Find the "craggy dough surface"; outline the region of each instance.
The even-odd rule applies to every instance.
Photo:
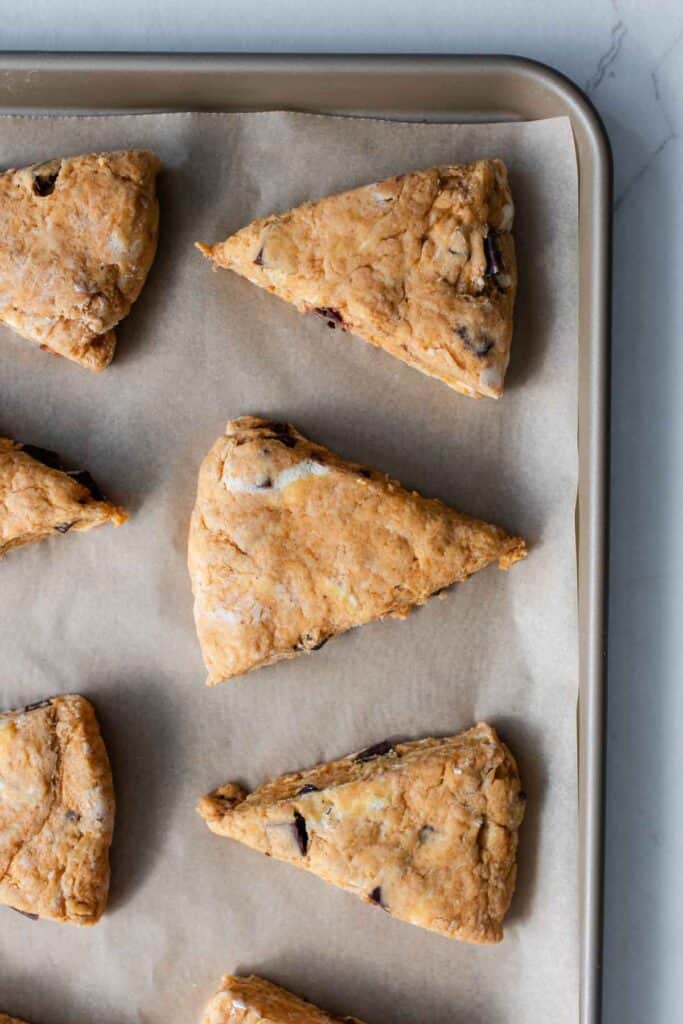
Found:
[[[253,976],[247,977],[225,976],[222,981],[221,990],[217,992],[207,1006],[202,1024],[343,1024],[363,1024],[355,1017],[334,1017],[267,980]]]
[[[108,758],[92,705],[81,696],[58,696],[22,710],[0,714],[0,902],[28,914],[87,926],[97,922],[106,908],[109,884],[109,850],[113,831],[115,807],[112,779]]]
[[[113,358],[116,340],[113,328],[128,312],[141,291],[155,255],[158,229],[158,206],[155,194],[155,180],[160,164],[154,153],[138,150],[96,154],[60,159],[0,174],[0,321],[46,350],[66,357],[91,370],[102,370]]]
[[[73,474],[40,461],[11,439],[0,437],[0,558],[12,549],[41,540],[49,536],[63,534],[71,530],[82,531],[110,522],[117,526],[126,521],[127,515],[124,510],[103,499],[93,496],[87,484],[79,480],[80,473]],[[49,457],[57,458],[54,453],[43,452]]]
[[[503,938],[503,923],[515,886],[517,837],[526,805],[514,759],[492,728],[482,723],[455,737],[377,746],[354,756],[275,779],[249,794],[233,783],[221,787],[201,800],[198,809],[213,832],[236,839],[269,855],[308,870],[398,918],[457,939],[475,943],[495,943]]]
[[[399,176],[258,220],[214,247],[198,246],[217,266],[230,269],[295,305],[301,312],[316,311],[332,326],[348,330],[470,397],[501,397],[510,354],[517,275],[512,229],[514,210],[505,164],[499,160],[484,160],[465,165],[444,165]]]
[[[303,437],[292,426],[246,416],[230,423],[202,463],[189,537],[189,565],[195,599],[195,622],[211,685],[261,666],[319,648],[329,638],[352,627],[388,615],[402,617],[433,594],[496,561],[505,569],[526,555],[524,541],[495,526],[465,516],[437,500],[424,498],[379,472],[346,461]]]

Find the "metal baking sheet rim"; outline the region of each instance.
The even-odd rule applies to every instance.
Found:
[[[0,113],[99,112],[170,110],[290,109],[436,120],[529,120],[567,114],[573,126],[579,172],[579,484],[577,519],[580,668],[578,718],[581,957],[580,1013],[582,1024],[598,1024],[601,1018],[604,732],[608,534],[610,317],[612,157],[605,129],[590,101],[572,82],[550,67],[521,57],[502,55],[296,55],[37,53],[0,53]]]

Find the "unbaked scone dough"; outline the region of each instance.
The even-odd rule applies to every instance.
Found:
[[[116,339],[113,327],[127,315],[141,291],[155,255],[158,229],[158,206],[155,193],[155,180],[160,164],[156,155],[143,149],[64,158],[0,174],[0,321],[46,350],[66,357],[91,370],[102,370],[113,358]]]
[[[202,799],[197,807],[212,831],[307,870],[377,906],[396,918],[470,943],[495,943],[503,938],[503,923],[515,886],[517,837],[526,805],[514,759],[492,728],[482,723],[459,736],[395,744],[383,743],[353,756],[274,779],[249,794],[237,784],[224,785]]]
[[[82,470],[69,471],[63,467],[56,453],[29,445],[23,446],[9,439],[0,437],[0,558],[11,549],[38,541],[55,534],[64,534],[71,530],[82,531],[110,522],[117,526],[126,521],[127,513],[105,499],[88,473]]]
[[[468,517],[441,503],[407,490],[382,473],[347,461],[305,438],[290,425],[245,416],[229,423],[202,463],[189,537],[189,566],[193,588],[196,626],[210,685],[299,653],[318,649],[329,638],[352,627],[389,615],[401,617],[439,591],[496,561],[504,570],[526,555],[524,541],[492,525]]]
[[[83,925],[94,925],[105,911],[109,886],[109,851],[113,830],[115,808],[113,786],[108,758],[92,705],[82,696],[70,695],[46,699],[24,709],[0,714],[0,902],[26,914]]]
[[[257,220],[223,242],[212,246],[198,245],[217,267],[231,269],[302,310],[319,314],[332,327],[350,331],[401,360],[472,397],[501,397],[510,354],[517,275],[512,229],[514,210],[505,163],[491,158],[464,165],[444,165],[399,176]]]
[[[224,976],[220,989],[211,1000],[206,1008],[202,1024],[364,1024],[356,1018],[332,1016],[271,982],[255,976],[246,977]]]

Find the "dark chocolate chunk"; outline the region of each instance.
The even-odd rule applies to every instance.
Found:
[[[312,643],[313,637],[311,634],[307,633],[302,635],[295,646],[295,650],[310,652],[320,650],[328,641],[330,637],[324,637],[316,643]]]
[[[371,470],[367,469],[360,469],[357,474],[364,478],[369,479],[373,476]]]
[[[53,193],[56,181],[59,175],[60,167],[56,170],[48,174],[35,174],[33,180],[33,190],[34,194],[40,197],[46,197]]]
[[[75,822],[80,821],[81,817],[79,813],[71,809],[66,811],[65,816],[67,820]]]
[[[291,435],[291,428],[288,423],[279,421],[272,421],[268,423],[268,428],[274,433],[278,435]]]
[[[527,800],[527,794],[524,790],[520,790],[518,794],[518,798],[520,802],[526,802]]]
[[[49,699],[45,699],[31,703],[23,708],[23,712],[30,712],[36,710],[45,708],[51,706],[53,700]]]
[[[461,338],[465,347],[476,354],[480,358],[484,358],[495,344],[494,340],[485,334],[478,336],[476,340],[473,340],[471,333],[466,325],[459,325],[454,328],[454,332]]]
[[[259,250],[253,262],[259,266],[264,266],[263,255],[263,245]]]
[[[420,828],[418,835],[418,839],[420,843],[426,842],[435,830],[431,825],[425,825]]]
[[[22,446],[21,450],[36,461],[50,468],[61,470],[63,469],[63,465],[58,454],[53,451],[29,444]]]
[[[344,322],[342,317],[338,310],[330,307],[317,307],[313,309],[314,313],[326,320],[328,327],[335,329],[337,325],[343,326]]]
[[[267,476],[261,481],[256,485],[257,489],[263,489],[263,490],[272,488],[272,480],[270,476]]]
[[[494,340],[487,335],[481,335],[474,347],[475,354],[480,358],[484,358],[495,345]]]
[[[305,819],[299,812],[295,811],[294,814],[294,822],[296,830],[296,834],[297,840],[301,853],[305,856],[307,852],[309,840]]]
[[[487,235],[484,239],[484,247],[486,259],[486,265],[485,276],[489,277],[503,272],[504,268],[501,256],[496,243],[496,232],[490,228]]]
[[[306,784],[297,792],[296,796],[301,796],[313,792],[318,792],[320,788],[312,784]]]
[[[282,422],[273,422],[268,425],[270,430],[275,434],[278,441],[285,446],[289,448],[294,448],[297,442],[295,437],[292,436],[292,431],[289,424]]]
[[[297,442],[295,438],[289,435],[283,435],[278,435],[278,439],[280,443],[286,447],[291,449],[295,447]]]
[[[384,755],[392,751],[393,748],[390,742],[385,740],[358,753],[353,760],[356,762],[364,762]]]
[[[381,887],[377,886],[369,895],[369,899],[373,902],[378,905],[384,910],[388,912],[388,908],[383,900]]]
[[[66,533],[75,525],[75,521],[61,524],[55,526],[54,529],[62,534]]]
[[[88,490],[92,499],[96,501],[105,501],[107,500],[97,484],[87,470],[75,470],[69,471],[69,475]]]
[[[40,915],[34,913],[26,912],[17,908],[12,907],[11,909],[25,917],[33,921],[38,920]]]

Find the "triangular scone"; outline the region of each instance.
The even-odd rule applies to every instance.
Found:
[[[245,416],[230,423],[202,463],[189,538],[189,565],[195,599],[195,622],[211,684],[317,647],[339,632],[387,615],[402,616],[438,591],[497,561],[504,570],[526,555],[524,542],[499,528],[468,517],[436,501],[408,491],[382,473],[346,461],[304,437],[289,425]]]
[[[106,908],[109,884],[109,854],[114,822],[114,795],[109,761],[92,705],[82,697],[68,694],[41,701],[22,710],[0,714],[0,778],[3,782],[0,803],[0,902],[23,913],[81,925],[91,925],[97,922]]]
[[[499,160],[485,160],[465,165],[445,165],[400,176],[255,221],[219,245],[198,247],[219,267],[231,269],[304,311],[319,313],[331,326],[346,329],[468,396],[500,398],[509,359],[517,275],[512,229],[514,210],[505,165]]]
[[[213,997],[206,1008],[202,1024],[363,1024],[358,1018],[332,1016],[271,982],[256,976],[245,977],[225,976],[222,980],[221,988]]]
[[[142,288],[155,255],[158,226],[158,206],[155,194],[155,178],[161,164],[155,154],[141,149],[66,158],[0,174],[0,321],[50,352],[62,355],[91,370],[101,370],[111,362],[116,342],[113,327],[128,314]]]
[[[53,534],[63,534],[71,530],[87,530],[108,522],[118,526],[127,520],[126,512],[105,499],[88,473],[82,470],[70,471],[64,468],[54,452],[28,445],[23,446],[9,439],[0,437],[0,557],[12,549],[41,540]]]
[[[492,728],[483,723],[458,736],[395,744],[383,743],[353,756],[275,779],[249,794],[235,784],[224,785],[201,800],[197,808],[215,834],[229,837],[276,858],[299,866],[381,908],[396,918],[472,943],[493,943],[503,939],[502,926],[515,886],[517,835],[526,804],[513,757]]]

